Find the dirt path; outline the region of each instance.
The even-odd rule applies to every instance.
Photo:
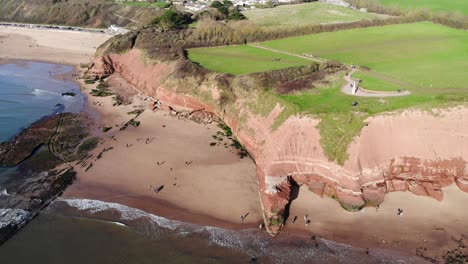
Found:
[[[358,70],[354,69],[349,72],[349,74],[345,75],[344,78],[346,82],[344,86],[342,87],[341,91],[346,94],[354,96],[367,97],[386,97],[405,96],[410,94],[410,92],[406,90],[404,91],[399,92],[379,91],[373,91],[364,89],[360,87],[358,89],[355,94],[352,93],[353,87],[353,83],[358,80],[352,79],[352,75]]]
[[[280,53],[296,57],[304,59],[321,63],[325,62],[327,60],[323,60],[315,58],[304,56],[292,53],[282,51],[269,48],[253,44],[246,44],[249,46],[261,49],[268,50],[273,52]]]

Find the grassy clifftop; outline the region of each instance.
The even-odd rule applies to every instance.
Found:
[[[29,23],[48,24],[57,24],[75,26],[98,27],[107,27],[113,24],[121,26],[126,26],[142,24],[147,24],[159,11],[154,8],[121,5],[105,0],[91,0],[87,1],[75,0],[70,0],[66,1],[60,0],[0,0],[0,17],[2,21]]]

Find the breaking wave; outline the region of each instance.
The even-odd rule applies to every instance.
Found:
[[[98,219],[103,218],[110,222],[129,227],[141,234],[156,239],[164,239],[165,236],[174,235],[181,237],[200,237],[206,239],[207,243],[239,250],[255,258],[261,259],[263,263],[349,263],[415,263],[414,259],[396,255],[391,252],[373,250],[371,254],[363,249],[319,238],[314,239],[284,234],[274,239],[267,234],[256,229],[248,229],[236,231],[210,226],[202,226],[165,218],[148,213],[142,210],[115,203],[86,199],[59,198],[50,206],[59,208],[63,205],[67,206],[86,214],[87,217]]]

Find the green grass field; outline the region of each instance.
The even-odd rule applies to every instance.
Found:
[[[404,24],[365,28],[297,37],[272,41],[261,43],[261,45],[278,50],[301,54],[310,54],[314,56],[335,60],[348,64],[352,64],[369,67],[373,71],[388,79],[392,79],[402,84],[406,88],[411,90],[430,89],[430,90],[452,88],[468,88],[468,82],[466,77],[468,66],[468,32],[428,22],[420,22],[420,23]]]
[[[190,49],[188,52],[189,58],[193,61],[198,63],[205,68],[217,72],[222,72],[237,75],[280,69],[311,64],[312,61],[296,57],[248,46],[243,45],[241,46],[233,46],[209,48],[202,48]]]
[[[319,125],[321,144],[328,158],[342,165],[347,158],[347,147],[364,125],[364,120],[368,117],[380,113],[414,107],[430,110],[436,107],[443,107],[468,102],[468,32],[428,22],[421,23],[403,24],[358,29],[317,34],[265,42],[259,44],[277,50],[300,54],[309,54],[314,56],[336,60],[348,64],[354,64],[368,67],[372,70],[357,72],[354,77],[363,79],[362,85],[365,89],[392,91],[401,88],[411,90],[411,95],[399,97],[371,98],[349,96],[339,91],[344,83],[343,72],[333,77],[329,84],[289,95],[279,95],[271,91],[262,93],[257,101],[268,97],[272,108],[276,101],[284,105],[288,115],[296,113],[306,113],[322,119]],[[311,62],[296,57],[248,46],[208,48],[189,50],[190,58],[211,70],[236,74],[243,74],[307,64]],[[355,107],[351,106],[355,100],[359,104]],[[282,116],[280,122],[284,121],[287,116]],[[282,57],[279,61],[273,60]]]
[[[378,0],[378,2],[384,5],[389,6],[395,6],[400,8],[404,10],[409,10],[426,9],[430,11],[437,12],[452,12],[461,13],[468,16],[468,0]]]
[[[346,8],[318,2],[310,3],[278,6],[274,8],[256,9],[249,10],[241,12],[249,19],[254,22],[259,26],[263,27],[296,26],[314,24],[331,23],[350,22],[368,19],[382,18],[386,16],[370,13],[364,13]]]

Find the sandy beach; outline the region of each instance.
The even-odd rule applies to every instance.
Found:
[[[86,32],[77,32],[61,30],[55,30],[32,28],[24,28],[0,26],[0,59],[30,60],[72,65],[75,66],[81,63],[89,63],[94,55],[96,48],[112,36],[107,34]]]
[[[468,212],[465,208],[468,199],[468,195],[454,185],[444,188],[444,200],[440,202],[432,198],[421,196],[417,196],[408,192],[395,192],[387,194],[384,202],[378,207],[367,207],[358,212],[347,212],[334,200],[328,197],[321,198],[314,194],[304,187],[300,188],[298,198],[291,203],[290,216],[284,232],[306,232],[335,241],[359,246],[365,248],[382,248],[415,254],[417,248],[426,248],[429,252],[441,254],[447,250],[455,248],[457,244],[455,240],[468,236],[468,229],[466,222]],[[305,226],[303,218],[307,213],[311,222],[308,227]],[[299,216],[295,224],[291,224],[293,216]],[[403,210],[403,215],[397,215],[398,207]]]
[[[98,126],[113,127],[108,133],[96,132],[104,141],[93,152],[93,157],[88,161],[94,164],[87,172],[86,167],[76,166],[78,173],[78,180],[65,192],[64,196],[95,199],[123,204],[144,209],[149,212],[166,217],[183,216],[183,220],[206,225],[215,223],[199,221],[195,219],[215,219],[230,223],[258,226],[261,221],[261,210],[258,196],[255,164],[248,158],[240,158],[235,148],[228,145],[210,146],[217,131],[221,131],[215,123],[204,125],[190,121],[169,116],[167,111],[155,111],[145,110],[136,120],[141,122],[139,127],[131,127],[119,132],[119,127],[133,117],[127,113],[137,109],[147,109],[149,102],[144,100],[144,96],[134,95],[134,104],[125,106],[113,106],[113,101],[111,97],[102,98],[89,96],[89,104],[97,113]],[[102,154],[101,158],[97,159],[100,151],[113,148]],[[241,221],[240,217],[249,213],[245,220]],[[163,187],[162,191],[156,193],[155,189]],[[180,212],[172,212],[166,208],[172,208]],[[181,208],[190,214],[180,213]],[[199,216],[192,220],[193,213]],[[230,143],[226,137],[224,143]],[[99,191],[103,187],[107,192]]]
[[[64,193],[64,197],[95,199],[123,204],[165,217],[203,225],[211,225],[235,229],[258,227],[262,220],[255,164],[250,158],[240,158],[235,148],[229,146],[229,140],[225,137],[220,145],[212,146],[213,136],[220,130],[215,123],[206,125],[172,117],[167,111],[152,111],[148,109],[149,101],[125,82],[117,80],[113,85],[128,92],[134,102],[130,105],[113,106],[112,97],[93,97],[88,95],[88,114],[95,118],[94,134],[102,139],[86,166],[73,164],[78,174],[77,181]],[[338,202],[330,198],[320,198],[302,186],[297,198],[292,203],[289,217],[283,232],[310,236],[314,235],[339,242],[365,248],[394,250],[414,255],[417,248],[425,248],[438,254],[457,245],[453,240],[468,236],[468,228],[465,222],[468,217],[466,207],[468,196],[453,186],[444,189],[444,199],[441,203],[434,199],[401,192],[388,194],[379,208],[370,207],[354,213],[348,212],[341,208]],[[101,34],[18,28],[0,28],[0,58],[44,61],[76,65],[89,62],[96,48],[110,36]],[[140,126],[119,131],[119,127],[134,116],[127,113],[137,109],[146,109],[136,120],[141,122]],[[82,81],[83,93],[87,94],[95,85],[85,85]],[[303,219],[306,214],[311,222],[306,226]],[[103,133],[101,127],[113,127],[110,131]],[[297,216],[297,223],[291,224],[293,216]],[[403,210],[403,215],[397,215],[398,207]],[[243,222],[240,216],[246,216]]]

